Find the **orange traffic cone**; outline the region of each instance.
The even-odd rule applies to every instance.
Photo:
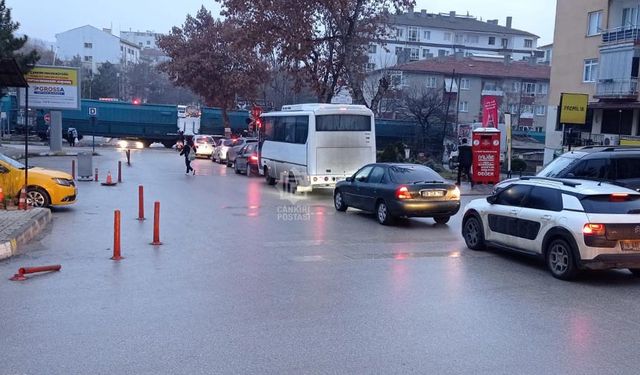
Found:
[[[27,208],[26,188],[22,188],[20,193],[19,204],[18,208],[21,210],[26,210]]]
[[[102,183],[103,186],[113,186],[117,184],[113,182],[112,177],[110,171],[108,171],[107,178],[106,177],[106,182]]]
[[[7,208],[5,206],[5,200],[3,190],[1,186],[0,188],[0,204],[3,208]]]

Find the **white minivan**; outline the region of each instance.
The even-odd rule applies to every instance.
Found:
[[[262,114],[260,161],[260,173],[264,175],[270,185],[281,179],[294,191],[307,192],[319,187],[334,187],[337,182],[351,176],[364,165],[376,162],[375,122],[373,113],[364,105],[324,104],[301,104],[283,106],[281,111]]]

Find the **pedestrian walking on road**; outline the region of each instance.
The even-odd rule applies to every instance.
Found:
[[[195,159],[195,147],[192,138],[188,138],[185,143],[184,147],[180,153],[180,155],[184,155],[185,159],[186,170],[186,174],[188,174],[192,171],[195,176],[195,169],[193,169],[191,165],[191,161]]]
[[[472,163],[472,149],[468,142],[466,138],[463,138],[461,144],[458,149],[458,162],[457,185],[461,185],[461,174],[465,175],[470,183],[472,189],[474,185],[470,171]]]

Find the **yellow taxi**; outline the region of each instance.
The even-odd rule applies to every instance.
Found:
[[[36,167],[30,167],[28,172],[27,203],[32,206],[37,207],[60,206],[72,204],[76,201],[77,193],[77,188],[71,175],[60,171],[52,170]],[[19,197],[20,189],[24,186],[25,170],[25,166],[19,162],[0,153],[0,186],[5,197]]]

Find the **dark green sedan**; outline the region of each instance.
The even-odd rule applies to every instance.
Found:
[[[334,192],[334,205],[337,211],[345,211],[351,207],[374,213],[379,223],[385,225],[393,223],[394,219],[400,217],[431,217],[439,224],[444,224],[460,210],[460,191],[457,186],[448,182],[436,172],[426,166],[414,164],[382,163],[365,165],[351,177],[337,183]]]

